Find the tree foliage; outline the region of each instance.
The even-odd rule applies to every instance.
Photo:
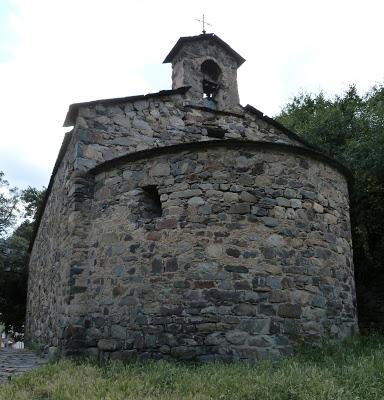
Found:
[[[27,288],[28,266],[28,250],[32,229],[32,223],[25,221],[14,231],[12,235],[5,240],[5,253],[0,262],[0,309],[2,314],[0,318],[6,325],[8,329],[12,327],[16,331],[21,332],[24,321]]]
[[[353,225],[355,264],[355,269],[358,275],[369,276],[369,273],[383,267],[384,251],[384,94],[384,86],[375,86],[367,93],[363,95],[358,94],[356,87],[352,85],[342,95],[332,98],[328,98],[322,93],[315,95],[303,93],[293,98],[276,118],[281,123],[304,137],[309,141],[319,147],[327,154],[338,159],[351,170],[354,177],[351,194],[351,206]]]
[[[28,266],[28,248],[32,237],[34,224],[36,221],[38,210],[42,203],[45,191],[30,187],[21,191],[16,188],[10,188],[8,183],[4,178],[4,174],[0,171],[0,183],[2,190],[0,197],[0,322],[4,322],[8,330],[12,330],[21,332],[24,322],[27,288]],[[21,221],[17,227],[11,234],[10,231],[18,221]]]
[[[15,224],[19,209],[18,210],[19,203],[20,193],[18,189],[14,187],[10,187],[9,183],[4,177],[4,173],[0,170],[0,238],[3,238],[7,233],[8,229],[12,227]]]
[[[24,218],[28,218],[30,220],[35,221],[37,217],[38,212],[42,206],[45,194],[45,188],[40,190],[29,186],[21,192],[20,198],[24,206]]]

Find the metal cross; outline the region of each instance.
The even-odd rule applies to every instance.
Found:
[[[203,26],[203,28],[202,33],[205,34],[206,34],[205,25],[206,25],[213,26],[205,21],[205,16],[203,13],[203,18],[202,20],[198,19],[196,19],[196,21],[201,22]]]

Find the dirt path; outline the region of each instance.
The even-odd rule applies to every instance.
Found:
[[[21,374],[27,371],[45,364],[48,361],[38,356],[34,353],[28,350],[24,349],[2,349],[0,352],[0,383],[4,383],[8,381],[13,376]]]

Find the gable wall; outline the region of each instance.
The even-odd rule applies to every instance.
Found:
[[[207,136],[207,128],[218,127],[225,131],[224,139],[233,139],[263,141],[288,144],[303,147],[302,143],[289,137],[263,120],[248,112],[243,112],[239,114],[226,114],[183,105],[185,100],[181,94],[161,99],[157,98],[133,102],[110,105],[97,105],[80,108],[75,127],[76,145],[76,168],[84,172],[101,163],[126,154],[148,149],[184,143],[205,141],[214,139]]]

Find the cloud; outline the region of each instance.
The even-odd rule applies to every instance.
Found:
[[[13,0],[5,10],[0,9],[6,17],[7,25],[6,33],[2,39],[7,56],[0,59],[0,137],[0,170],[4,169],[11,183],[23,186],[30,182],[37,186],[47,185],[65,131],[61,126],[70,103],[147,93],[171,88],[171,66],[160,64],[179,37],[198,34],[201,28],[195,18],[201,18],[204,11],[214,32],[248,60],[238,73],[241,104],[249,103],[270,115],[275,115],[289,99],[301,89],[317,92],[320,88],[331,94],[337,93],[354,81],[362,91],[384,78],[384,56],[381,50],[381,18],[384,8],[381,1],[331,1],[313,2],[297,0],[251,1],[234,2],[223,0],[185,2],[170,0],[159,1],[93,0]]]

